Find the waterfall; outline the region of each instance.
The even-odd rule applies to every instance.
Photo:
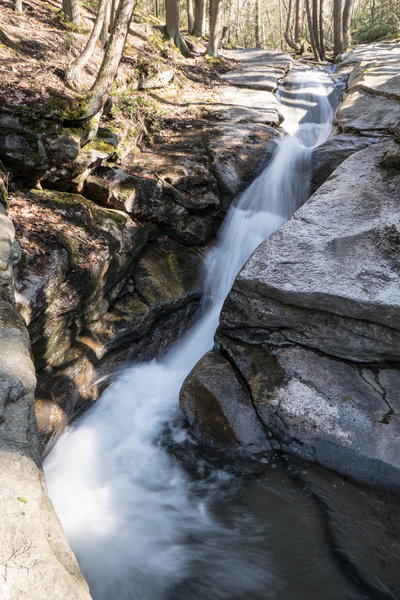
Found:
[[[180,388],[187,374],[205,352],[211,348],[220,309],[237,273],[259,243],[289,218],[307,198],[312,149],[326,139],[330,133],[334,110],[330,97],[333,90],[332,80],[323,72],[303,69],[290,74],[279,94],[288,134],[281,141],[270,165],[234,203],[228,213],[215,245],[206,258],[207,273],[203,314],[197,323],[163,358],[126,369],[88,412],[70,426],[45,461],[45,470],[50,496],[96,600],[169,600],[253,598],[272,583],[268,555],[259,551],[256,541],[263,532],[254,530],[249,516],[238,512],[233,524],[217,517],[211,507],[224,506],[235,493],[236,480],[223,469],[211,469],[200,460],[196,466],[201,475],[193,478],[163,446],[163,435],[167,427],[175,443],[184,447],[188,440],[179,418],[178,397]]]

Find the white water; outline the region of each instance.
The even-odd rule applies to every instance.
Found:
[[[211,348],[220,309],[237,273],[259,243],[289,218],[307,197],[309,170],[312,148],[324,141],[330,133],[334,110],[328,98],[333,86],[327,75],[314,71],[301,71],[291,75],[280,97],[286,117],[284,125],[290,134],[282,140],[271,163],[230,210],[221,229],[216,246],[207,256],[206,302],[203,316],[190,332],[172,348],[163,359],[135,366],[125,370],[92,409],[67,430],[45,462],[45,472],[51,498],[96,600],[170,600],[196,598],[229,599],[261,590],[272,583],[273,576],[268,574],[268,556],[259,554],[255,540],[262,532],[253,532],[247,516],[238,514],[234,523],[230,525],[215,517],[210,509],[217,496],[227,502],[235,487],[234,479],[222,470],[205,472],[202,482],[193,480],[163,446],[160,438],[168,423],[172,424],[179,414],[178,403],[179,390],[187,374],[206,351]],[[187,436],[179,425],[169,425],[176,444],[184,444]],[[187,586],[179,592],[183,580]]]

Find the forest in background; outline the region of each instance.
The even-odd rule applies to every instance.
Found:
[[[312,52],[315,60],[333,60],[353,45],[400,35],[400,3],[395,0],[166,0],[62,0],[51,4],[57,7],[58,18],[71,33],[84,34],[86,40],[78,55],[71,55],[65,68],[58,75],[75,96],[72,105],[59,107],[51,113],[68,125],[79,126],[101,113],[112,91],[120,63],[124,54],[133,14],[159,30],[160,37],[155,42],[159,54],[164,52],[168,41],[185,57],[191,57],[198,39],[204,44],[206,56],[217,59],[219,48],[255,47],[294,52],[300,55]],[[95,79],[89,78],[90,83],[81,85],[86,78],[87,67],[95,54],[98,55]],[[5,30],[0,29],[0,42],[12,48],[12,44]],[[16,14],[24,12],[24,0],[12,0]],[[88,12],[92,17],[88,28]],[[81,18],[84,11],[87,19]]]

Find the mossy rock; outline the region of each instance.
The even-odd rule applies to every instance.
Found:
[[[384,153],[382,159],[381,164],[385,169],[400,171],[400,142],[393,141]]]

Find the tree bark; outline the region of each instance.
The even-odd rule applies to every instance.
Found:
[[[63,11],[70,21],[74,24],[79,27],[81,23],[80,18],[80,13],[79,0],[63,0],[62,7]]]
[[[315,58],[318,62],[320,59],[318,49],[314,35],[314,31],[311,13],[310,4],[310,0],[305,0],[305,4],[306,8],[308,25],[309,32],[311,43]]]
[[[342,0],[334,0],[333,7],[334,34],[334,56],[335,58],[342,53],[344,48],[343,31],[343,19]]]
[[[294,38],[294,42],[300,46],[301,36],[300,32],[301,28],[301,0],[296,0],[295,7],[295,21]]]
[[[224,26],[222,29],[222,33],[220,43],[220,47],[222,47],[227,43],[229,42],[230,32],[230,26]]]
[[[297,52],[300,52],[300,43],[297,43],[292,39],[290,30],[291,28],[292,3],[292,0],[289,0],[287,15],[286,24],[286,29],[284,35],[285,40],[289,46],[291,48]]]
[[[109,35],[111,28],[111,0],[107,0],[104,16],[103,22],[100,35],[101,43],[104,49],[109,39]],[[100,4],[99,9],[100,10]]]
[[[262,46],[261,35],[261,15],[260,0],[255,0],[255,44],[257,48],[261,48]]]
[[[23,11],[23,7],[22,0],[14,0],[14,10],[17,12],[22,13]]]
[[[66,80],[71,83],[74,79],[87,63],[91,56],[102,31],[105,19],[106,12],[110,7],[110,0],[101,0],[95,22],[91,34],[83,51],[71,65],[66,74]]]
[[[351,42],[351,34],[350,30],[351,26],[352,12],[354,0],[345,0],[343,12],[343,49],[346,51]]]
[[[196,36],[204,37],[205,33],[205,0],[194,0],[194,25],[193,34]]]
[[[75,118],[71,118],[71,121],[79,122],[83,122],[90,119],[100,112],[108,98],[119,67],[120,61],[122,57],[134,9],[136,5],[136,0],[120,0],[116,14],[108,45],[104,54],[103,60],[95,81],[91,89],[86,96],[86,108],[83,114]]]
[[[321,56],[320,44],[319,40],[318,29],[318,0],[312,0],[312,24],[314,37],[319,56]]]
[[[180,13],[179,0],[165,0],[166,20],[166,30],[167,34],[177,47],[180,48],[181,44],[180,27]]]
[[[222,9],[223,0],[210,0],[210,27],[209,40],[206,52],[209,56],[218,57],[218,48],[220,35],[221,31]]]
[[[324,0],[320,0],[319,23],[319,30],[320,52],[320,56],[321,60],[325,60],[326,58],[325,38],[324,29]]]
[[[188,32],[191,36],[192,35],[194,30],[194,18],[193,1],[191,0],[187,0],[187,12],[188,28]]]

